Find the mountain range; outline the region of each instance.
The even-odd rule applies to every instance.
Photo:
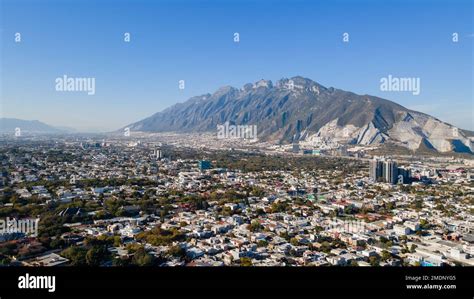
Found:
[[[54,127],[37,120],[25,120],[13,118],[0,118],[0,133],[4,133],[8,134],[9,133],[14,134],[17,127],[22,131],[19,132],[29,133],[52,134],[69,132],[73,129],[60,128]]]
[[[228,122],[235,125],[258,125],[258,140],[282,143],[307,142],[323,139],[352,144],[369,145],[381,144],[389,141],[413,150],[428,148],[441,152],[474,152],[473,132],[460,129],[429,115],[408,109],[392,101],[369,95],[361,95],[331,87],[327,88],[309,79],[298,76],[289,79],[285,78],[278,81],[274,84],[268,79],[246,84],[240,89],[229,86],[222,87],[212,94],[205,94],[174,105],[147,118],[127,126],[131,131],[154,132],[216,132],[216,126]]]

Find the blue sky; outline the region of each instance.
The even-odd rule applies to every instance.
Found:
[[[84,131],[101,131],[114,130],[146,117],[175,103],[184,101],[192,96],[214,91],[224,85],[240,86],[263,78],[272,80],[299,75],[310,78],[323,85],[386,98],[413,109],[427,113],[465,129],[474,130],[473,87],[473,0],[422,1],[336,1],[263,1],[251,0],[229,1],[187,1],[37,0],[1,0],[1,116],[25,119],[37,119],[53,125],[74,127]],[[409,92],[384,92],[380,90],[380,79],[389,75],[400,77],[420,77],[422,94],[415,96]],[[56,92],[55,79],[64,75],[75,77],[95,77],[96,93],[92,96],[79,92]],[[131,43],[123,42],[123,32],[131,32]],[[343,32],[350,33],[350,43],[342,43]],[[459,43],[452,43],[452,32],[459,32]],[[14,43],[15,32],[21,32],[22,42]],[[234,32],[240,33],[240,43],[233,43]],[[185,80],[185,90],[178,89],[178,80]]]

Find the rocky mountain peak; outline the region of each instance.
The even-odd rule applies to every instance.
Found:
[[[426,114],[410,110],[389,100],[367,95],[360,95],[339,89],[327,88],[310,79],[299,76],[278,80],[274,86],[269,79],[246,84],[240,90],[230,86],[221,87],[213,94],[199,97],[199,105],[194,105],[195,97],[183,103],[177,104],[148,118],[130,125],[131,130],[150,132],[206,132],[214,131],[217,125],[226,122],[258,126],[258,140],[281,143],[302,142],[321,139],[350,144],[373,145],[390,141],[414,150],[423,145],[429,145],[440,152],[461,151],[474,152],[474,144],[469,137],[472,133],[454,127]]]

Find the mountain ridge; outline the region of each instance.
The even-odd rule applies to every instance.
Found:
[[[330,139],[343,143],[367,145],[379,144],[389,140],[397,142],[415,151],[421,144],[428,144],[440,152],[457,151],[468,151],[472,153],[474,149],[473,143],[469,138],[474,133],[453,126],[427,114],[409,109],[389,100],[369,95],[359,95],[352,92],[324,86],[308,78],[298,76],[279,80],[274,84],[269,80],[260,80],[254,83],[247,83],[240,89],[230,86],[221,87],[216,92],[193,97],[184,102],[173,105],[142,120],[126,126],[132,131],[155,132],[215,132],[217,125],[227,122],[238,125],[258,125],[258,138],[263,141],[286,143],[298,142],[317,143],[324,139]]]
[[[14,134],[16,129],[16,128],[20,128],[20,132],[35,133],[64,133],[69,131],[63,128],[58,128],[47,124],[38,120],[26,120],[14,118],[10,118],[2,117],[0,120],[0,133],[10,133]]]

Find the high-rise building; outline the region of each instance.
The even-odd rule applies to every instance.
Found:
[[[387,183],[396,184],[401,181],[403,183],[409,183],[411,174],[409,169],[403,168],[398,168],[396,162],[390,160],[386,161],[382,161],[375,159],[370,161],[369,168],[369,176],[374,182],[378,182],[382,181]],[[400,181],[400,175],[403,178]]]
[[[397,183],[397,179],[398,173],[397,163],[393,161],[385,161],[384,164],[384,181],[388,183],[395,184]]]
[[[163,157],[162,152],[160,148],[156,149],[155,148],[153,155],[157,160],[161,160]]]
[[[300,151],[300,147],[299,143],[293,143],[292,146],[292,152],[297,153]]]
[[[369,176],[375,183],[377,180],[377,160],[374,159],[369,162]]]
[[[383,162],[375,159],[370,161],[369,170],[369,175],[371,179],[375,182],[380,181],[381,178],[383,178]]]

